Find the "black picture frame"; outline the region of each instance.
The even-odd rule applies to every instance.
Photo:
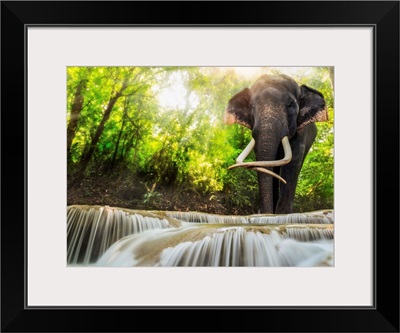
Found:
[[[1,150],[2,157],[1,242],[1,328],[3,332],[248,332],[399,332],[399,92],[399,1],[234,1],[230,2],[218,1],[159,1],[1,1]],[[372,307],[194,307],[141,307],[134,308],[90,307],[28,307],[26,301],[26,276],[27,208],[26,94],[26,29],[31,25],[56,26],[114,26],[118,25],[219,26],[371,26],[374,30],[374,148],[374,213],[373,220],[374,236],[373,243],[374,293]],[[353,173],[361,166],[355,164],[349,167]]]

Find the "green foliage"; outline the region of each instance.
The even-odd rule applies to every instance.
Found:
[[[143,203],[146,205],[151,206],[159,204],[162,199],[162,194],[156,191],[152,191],[143,195]]]
[[[294,206],[297,211],[309,211],[329,208],[333,208],[334,186],[334,133],[333,129],[334,121],[334,114],[333,103],[334,99],[331,80],[329,74],[329,68],[322,67],[313,68],[312,75],[309,75],[296,78],[301,84],[305,84],[318,90],[323,94],[326,101],[328,112],[328,122],[317,123],[318,132],[317,137],[306,158],[302,169],[299,178]]]
[[[68,157],[68,179],[72,180],[79,175],[101,178],[121,175],[131,175],[131,181],[147,183],[151,189],[144,194],[143,201],[145,205],[155,205],[164,199],[158,190],[162,187],[173,189],[176,193],[189,192],[216,198],[232,211],[251,213],[257,212],[258,207],[257,172],[241,169],[227,170],[251,139],[251,131],[239,125],[226,126],[223,122],[224,111],[230,97],[251,84],[258,75],[270,72],[286,72],[288,68],[261,68],[250,76],[243,76],[233,68],[205,67],[68,67],[67,72],[67,124],[72,123],[71,110],[78,96],[82,102],[82,108],[74,112],[79,122],[70,132],[72,142]],[[299,180],[295,205],[298,211],[333,207],[333,126],[334,122],[333,95],[328,67],[304,68],[288,73],[302,84],[306,84],[323,92],[328,105],[330,122],[318,124],[318,137],[305,161]],[[254,161],[254,152],[247,158]],[[78,90],[84,81],[84,90]]]

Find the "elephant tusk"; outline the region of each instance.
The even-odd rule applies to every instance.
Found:
[[[285,165],[289,163],[291,161],[292,157],[292,151],[291,149],[289,140],[287,136],[286,136],[282,138],[282,143],[285,155],[283,159],[279,160],[271,161],[263,161],[245,162],[241,162],[231,166],[227,169],[231,169],[239,167],[251,168],[256,167],[273,167]],[[249,144],[246,148],[245,151],[251,145]],[[244,150],[241,155],[245,152]]]
[[[281,181],[285,184],[287,184],[287,182],[282,177],[275,173],[267,169],[266,169],[259,167],[254,167],[250,168],[250,169],[265,173],[270,175],[276,178]]]
[[[237,158],[236,161],[238,163],[243,163],[244,160],[249,154],[254,147],[255,145],[255,141],[253,137],[247,146],[243,151]]]

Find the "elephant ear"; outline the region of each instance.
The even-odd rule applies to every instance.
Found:
[[[305,85],[301,85],[300,88],[301,92],[299,106],[299,113],[297,121],[298,130],[302,128],[308,124],[312,122],[319,122],[328,121],[328,114],[324,98],[320,92]]]
[[[249,88],[245,88],[245,89],[233,96],[229,101],[226,110],[225,109],[224,121],[226,124],[230,124],[237,123],[242,125],[251,129],[252,128],[251,107],[250,103],[251,93]]]

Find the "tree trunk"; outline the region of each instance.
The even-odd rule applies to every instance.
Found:
[[[75,93],[73,102],[71,106],[71,113],[69,122],[67,128],[67,157],[70,161],[70,156],[71,152],[70,152],[73,140],[75,138],[77,126],[83,106],[84,99],[83,92],[87,86],[88,80],[85,78],[79,82]]]
[[[87,167],[97,146],[97,144],[103,132],[106,123],[110,117],[112,111],[115,104],[122,95],[128,86],[128,78],[126,78],[121,88],[109,101],[99,125],[94,136],[93,137],[88,151],[81,160],[78,173],[76,178],[74,182],[74,185],[81,181],[84,176]]]
[[[123,114],[122,123],[118,136],[115,149],[113,155],[111,163],[109,170],[109,175],[112,173],[115,163],[122,135],[125,126],[126,120],[128,107],[128,103],[125,101],[124,109]]]

